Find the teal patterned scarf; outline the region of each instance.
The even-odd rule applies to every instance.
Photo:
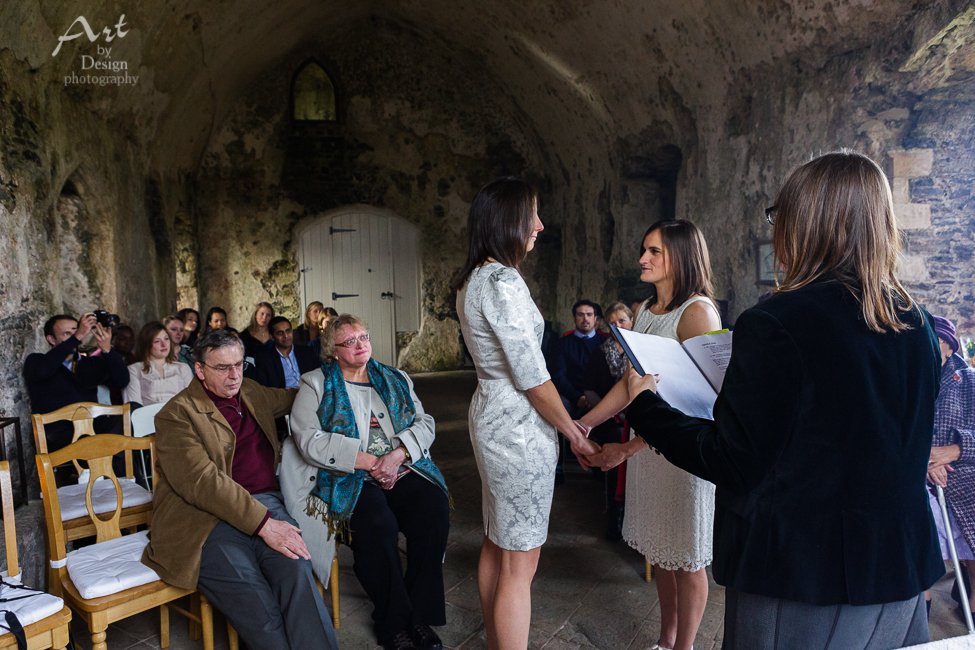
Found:
[[[319,469],[316,485],[310,493],[307,504],[307,514],[321,518],[327,524],[330,538],[337,534],[341,542],[348,543],[351,539],[350,518],[360,495],[364,481],[368,474],[367,470],[356,470],[350,474],[331,470]],[[345,385],[345,379],[337,362],[326,362],[321,367],[324,377],[323,396],[317,412],[322,431],[359,439],[359,431]],[[369,381],[387,407],[394,432],[399,432],[411,426],[415,418],[416,411],[406,379],[395,369],[370,359],[367,365]],[[431,459],[426,457],[412,462],[411,469],[434,483],[449,495],[443,476]]]

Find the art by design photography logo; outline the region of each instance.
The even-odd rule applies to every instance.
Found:
[[[113,28],[107,26],[99,33],[93,32],[85,16],[79,16],[58,39],[58,43],[51,56],[57,56],[65,42],[85,35],[92,44],[104,36],[104,45],[98,43],[94,57],[90,54],[82,54],[80,58],[81,66],[80,70],[74,70],[64,77],[64,86],[75,85],[96,85],[100,86],[115,85],[134,85],[138,82],[139,76],[130,76],[128,72],[128,63],[125,59],[113,60],[111,42],[117,38],[124,38],[130,31],[126,29],[125,16],[123,13]]]

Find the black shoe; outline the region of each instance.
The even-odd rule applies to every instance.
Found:
[[[419,650],[413,642],[408,631],[404,629],[386,640],[382,644],[384,650]]]
[[[424,625],[415,625],[412,630],[412,640],[415,647],[422,650],[443,650],[443,645],[439,636],[434,632],[430,626]]]

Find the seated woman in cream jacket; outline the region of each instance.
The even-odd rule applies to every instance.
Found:
[[[329,324],[322,335],[323,367],[303,375],[291,414],[292,440],[283,445],[280,482],[286,506],[301,528],[317,575],[325,582],[334,552],[334,534],[353,550],[355,573],[376,608],[373,615],[380,643],[388,648],[415,647],[432,648],[443,647],[432,627],[446,624],[442,565],[449,527],[448,495],[443,477],[429,455],[435,436],[433,417],[425,413],[408,377],[400,371],[372,360],[367,326],[359,319],[346,313]],[[403,574],[398,547],[399,532],[407,538],[407,573]]]

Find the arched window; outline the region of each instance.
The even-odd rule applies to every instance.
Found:
[[[294,80],[293,89],[293,116],[295,120],[336,121],[336,104],[334,87],[330,78],[323,68],[315,62],[309,62],[300,71]]]

